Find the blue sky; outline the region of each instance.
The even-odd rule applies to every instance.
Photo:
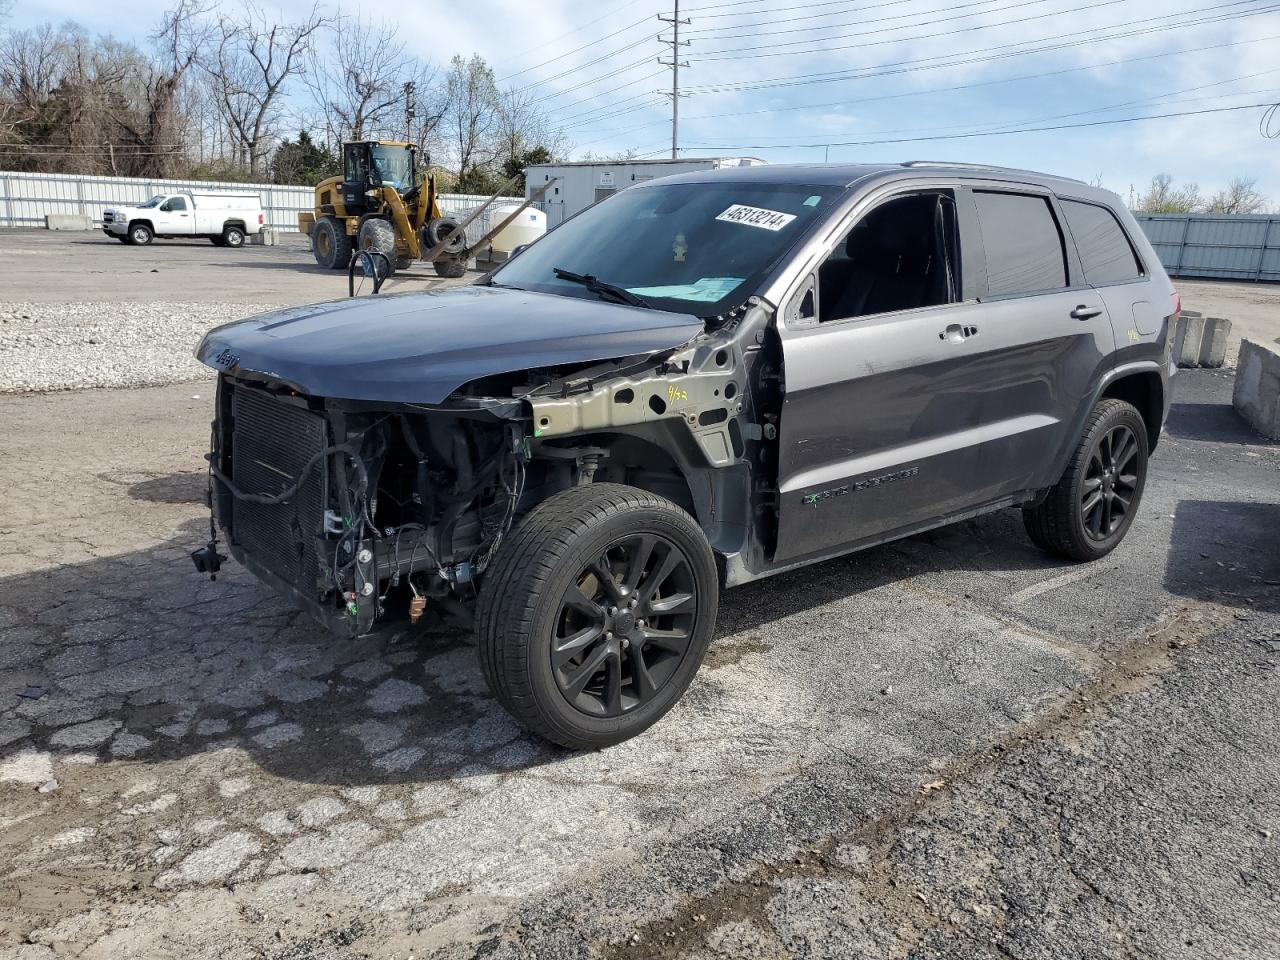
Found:
[[[866,2],[778,0],[684,0],[684,48],[681,142],[688,155],[755,155],[771,161],[944,159],[1023,166],[1101,182],[1125,196],[1162,171],[1212,192],[1237,175],[1256,177],[1275,208],[1280,208],[1280,141],[1261,137],[1259,108],[1116,125],[995,136],[988,131],[1203,110],[1280,100],[1280,0],[870,0]],[[670,84],[670,72],[658,66],[658,12],[670,14],[671,2],[440,2],[395,3],[404,37],[442,62],[455,52],[482,54],[509,84],[533,85],[576,144],[575,152],[609,153],[630,148],[660,156],[670,152],[669,100],[654,92]],[[140,39],[166,6],[164,0],[121,0],[109,5],[81,0],[19,0],[9,19],[15,27],[68,18],[123,38]],[[987,134],[963,139],[840,145],[974,132]],[[289,0],[266,7],[287,16],[311,6],[304,0]]]

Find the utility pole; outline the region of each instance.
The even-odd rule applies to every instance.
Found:
[[[673,13],[671,17],[657,16],[658,21],[671,24],[673,33],[671,38],[658,37],[659,42],[671,46],[672,54],[670,62],[658,59],[659,64],[672,67],[672,87],[670,92],[658,91],[662,95],[670,96],[672,103],[672,159],[678,159],[678,132],[679,114],[678,105],[681,94],[679,88],[679,71],[681,66],[689,67],[689,62],[681,62],[679,48],[690,44],[689,40],[681,41],[679,37],[679,26],[690,24],[690,19],[680,19],[679,0],[673,0]]]
[[[408,81],[403,84],[405,99],[406,142],[412,143],[414,141],[413,134],[413,122],[415,118],[415,99],[416,83],[413,81]]]

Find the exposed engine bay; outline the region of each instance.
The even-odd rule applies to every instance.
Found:
[[[746,421],[753,404],[741,338],[730,334],[744,318],[735,315],[722,329],[675,350],[618,360],[489,376],[469,383],[439,404],[391,403],[312,397],[287,383],[232,368],[221,373],[209,455],[212,542],[192,556],[199,569],[217,572],[219,529],[235,559],[339,633],[365,634],[381,621],[440,616],[468,620],[481,579],[506,535],[524,514],[558,491],[604,479],[659,492],[697,517],[710,517],[712,501],[731,499],[736,518],[748,513],[749,473],[743,460],[763,432]],[[740,542],[744,532],[740,521],[720,534]]]

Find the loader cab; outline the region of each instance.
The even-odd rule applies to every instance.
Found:
[[[367,191],[381,187],[391,187],[403,195],[416,184],[416,164],[415,147],[411,144],[395,142],[364,141],[346,143],[343,148],[344,178],[342,186],[343,200],[349,215],[367,212],[369,204]]]

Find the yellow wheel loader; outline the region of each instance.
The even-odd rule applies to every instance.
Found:
[[[299,213],[299,230],[311,237],[315,259],[323,268],[347,270],[354,248],[385,254],[391,272],[424,257],[430,258],[439,277],[455,278],[465,276],[468,252],[466,237],[457,220],[443,216],[437,201],[434,176],[418,183],[414,144],[386,141],[362,141],[343,144],[344,176],[328,178],[315,186],[315,211]]]

